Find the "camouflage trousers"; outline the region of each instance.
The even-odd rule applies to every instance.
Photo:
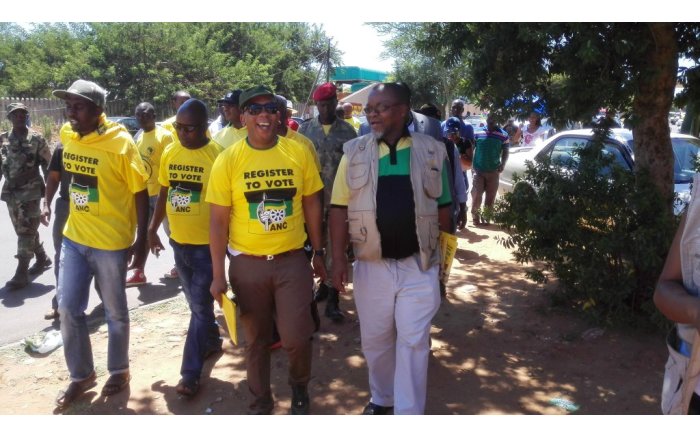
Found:
[[[15,232],[18,237],[18,241],[17,258],[24,258],[31,259],[34,255],[41,245],[39,237],[38,228],[40,221],[40,199],[25,201],[20,201],[11,195],[6,201],[9,213]]]

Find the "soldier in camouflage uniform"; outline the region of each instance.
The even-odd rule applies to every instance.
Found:
[[[0,178],[5,178],[0,199],[6,203],[18,240],[17,254],[18,264],[14,277],[5,284],[8,288],[17,289],[25,287],[30,281],[29,274],[37,274],[51,266],[51,260],[47,255],[39,238],[38,227],[40,220],[40,202],[43,197],[45,186],[39,171],[40,166],[45,177],[51,157],[51,152],[44,138],[38,133],[27,128],[26,123],[28,115],[27,107],[21,103],[12,103],[7,106],[8,118],[12,124],[12,131],[0,133],[0,160],[2,171]],[[29,269],[29,262],[36,255],[36,263]]]
[[[336,88],[332,83],[325,83],[317,88],[312,95],[320,115],[301,124],[298,132],[307,137],[314,143],[321,166],[321,177],[324,185],[323,196],[323,228],[326,251],[326,267],[329,272],[331,268],[331,253],[327,222],[333,185],[337,169],[343,154],[343,144],[348,141],[357,137],[355,129],[347,122],[337,117],[335,111],[338,103],[337,99]],[[325,316],[337,323],[344,321],[344,316],[340,310],[338,292],[331,284],[329,278],[326,284],[321,284],[315,299],[319,301],[328,298],[325,310]]]

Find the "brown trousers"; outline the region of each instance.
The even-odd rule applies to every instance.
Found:
[[[472,199],[472,209],[471,213],[474,218],[479,216],[482,203],[482,198],[485,192],[484,204],[486,208],[492,208],[496,197],[499,184],[500,173],[497,171],[485,172],[473,170],[473,180],[471,193]]]
[[[289,385],[306,385],[310,379],[312,352],[311,336],[314,329],[310,308],[313,296],[313,272],[307,257],[302,250],[292,254],[271,260],[261,259],[243,255],[230,257],[229,278],[232,288],[237,294],[241,321],[246,341],[245,355],[248,385],[255,401],[249,406],[253,412],[268,412],[272,409],[273,403],[270,386],[270,345],[272,341],[273,319],[276,323],[281,340],[282,346],[289,356]]]

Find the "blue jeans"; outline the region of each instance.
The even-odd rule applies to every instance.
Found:
[[[202,371],[205,356],[209,351],[221,349],[222,342],[214,315],[213,306],[214,299],[210,293],[210,287],[213,279],[212,262],[209,245],[184,245],[170,239],[170,243],[174,252],[175,263],[184,292],[188,302],[191,313],[188,330],[183,353],[181,372],[182,377],[186,379],[199,379]]]
[[[108,370],[111,375],[127,372],[129,368],[128,350],[129,346],[129,315],[125,290],[127,259],[127,249],[119,250],[101,250],[82,245],[64,237],[62,243],[58,284],[58,302],[65,357],[70,376],[73,381],[79,381],[88,377],[94,369],[93,356],[85,312],[88,302],[91,281],[94,275],[97,286],[101,289],[101,299],[103,303],[108,327]]]

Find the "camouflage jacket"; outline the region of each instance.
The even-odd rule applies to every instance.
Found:
[[[24,138],[15,136],[13,131],[0,133],[0,166],[2,171],[0,176],[4,181],[0,198],[5,201],[11,194],[20,200],[26,201],[39,199],[43,196],[44,186],[44,180],[40,175],[39,169],[41,168],[45,176],[47,173],[48,165],[51,159],[51,151],[42,135],[30,129]]]
[[[357,137],[355,129],[348,123],[338,118],[333,123],[329,131],[328,135],[325,134],[322,126],[317,117],[306,121],[300,125],[298,132],[309,138],[314,143],[321,166],[321,176],[324,186],[324,206],[327,208],[330,204],[331,195],[334,181],[337,169],[343,154],[343,144]]]

